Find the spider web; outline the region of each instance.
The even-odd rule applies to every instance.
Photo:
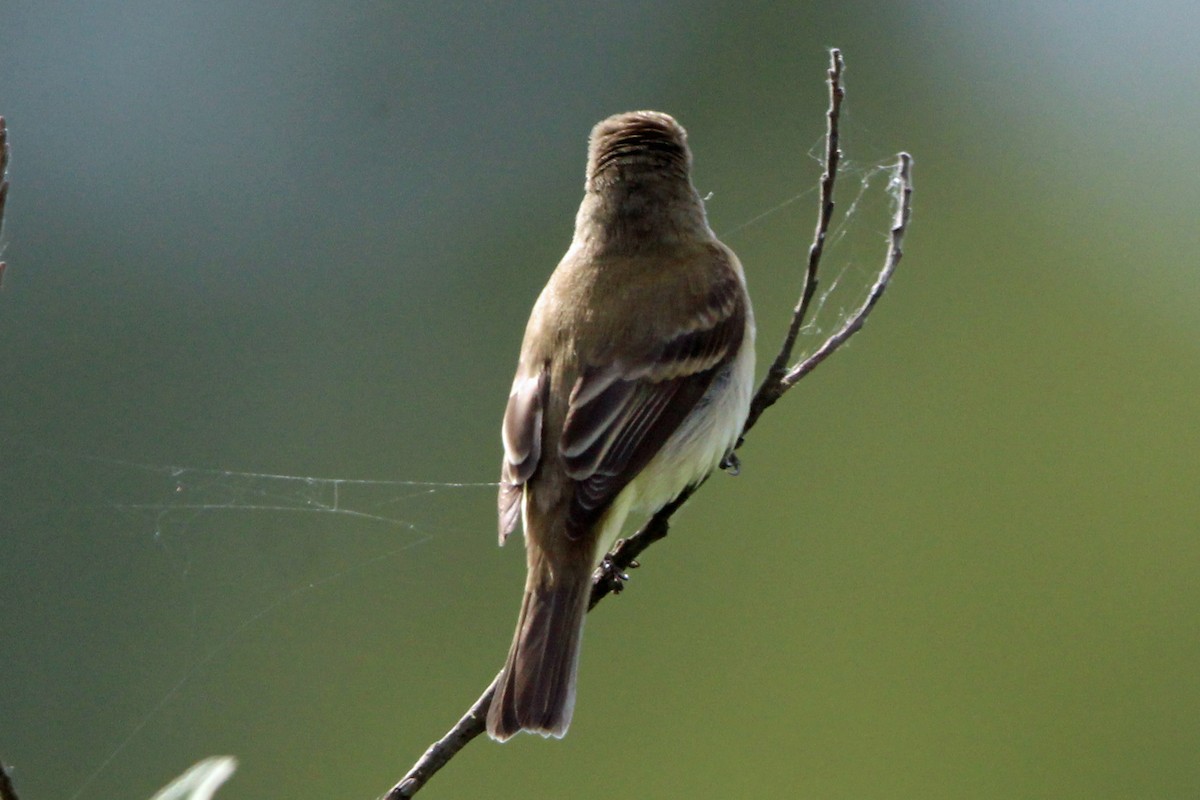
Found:
[[[130,538],[129,548],[140,549],[149,541],[166,556],[187,612],[191,654],[172,684],[129,730],[116,732],[115,744],[78,787],[70,800],[78,799],[143,736],[200,673],[254,635],[255,628],[307,594],[412,553],[440,536],[479,536],[480,510],[493,507],[494,482],[447,482],[326,477],[149,463],[40,449],[40,454],[58,464],[76,462],[86,466],[92,488],[91,509],[116,514],[118,529]],[[232,596],[258,598],[242,608],[230,607]],[[454,511],[467,499],[465,521],[456,521]],[[227,574],[231,562],[245,565],[234,574]],[[230,558],[230,548],[238,548],[237,557]]]
[[[822,344],[828,334],[838,329],[861,303],[865,290],[876,279],[889,237],[897,195],[897,163],[894,155],[870,162],[849,159],[844,153],[861,149],[857,142],[848,143],[848,121],[845,113],[842,120],[842,157],[838,171],[835,193],[835,212],[827,236],[818,279],[818,290],[798,340],[793,362],[797,363]],[[787,235],[794,268],[789,274],[799,284],[815,220],[814,207],[820,189],[814,180],[811,188],[790,196],[740,224],[720,232],[719,237],[738,251],[738,244],[769,219],[773,228],[780,225],[778,218],[786,214]],[[814,141],[807,152],[807,158],[823,170],[825,141],[823,136]],[[759,359],[761,363],[773,355],[767,350],[776,343],[760,322]],[[754,275],[751,275],[751,295],[759,314],[771,305],[772,299],[754,293]],[[778,272],[789,265],[770,265]],[[785,307],[788,301],[776,303]]]
[[[451,490],[473,490],[498,486],[495,482],[443,482],[322,477],[140,463],[88,456],[83,458],[145,473],[160,485],[156,500],[110,500],[109,505],[116,510],[152,523],[154,537],[161,540],[175,531],[186,529],[202,517],[216,513],[291,513],[322,514],[375,523],[401,531],[418,532],[419,526],[410,515],[412,502]]]

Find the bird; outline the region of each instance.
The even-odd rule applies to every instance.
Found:
[[[581,637],[595,568],[618,537],[630,512],[651,514],[706,477],[734,453],[753,395],[755,323],[742,264],[710,229],[704,204],[691,179],[692,157],[684,128],[670,115],[652,110],[616,114],[596,124],[589,137],[584,196],[576,215],[572,242],[536,301],[528,321],[502,425],[503,456],[498,502],[500,544],[522,523],[526,549],[527,577],[516,630],[485,721],[489,737],[502,742],[523,731],[559,738],[566,734],[574,712]]]

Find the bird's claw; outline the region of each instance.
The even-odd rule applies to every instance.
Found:
[[[612,559],[611,555],[605,555],[599,566],[599,582],[606,585],[611,593],[618,594],[624,589],[624,585],[629,579],[629,575],[617,568]],[[632,561],[628,567],[632,569],[638,566],[637,561]]]
[[[720,468],[728,473],[732,476],[736,476],[740,474],[741,462],[735,451],[729,451],[723,458],[719,464]]]

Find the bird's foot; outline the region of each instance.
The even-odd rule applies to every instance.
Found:
[[[739,458],[733,450],[726,454],[719,464],[719,468],[727,472],[732,476],[740,475],[741,463]]]
[[[598,568],[598,582],[606,585],[611,593],[618,594],[624,589],[625,582],[631,577],[616,566],[610,553],[603,557]],[[637,568],[640,564],[635,560],[628,565],[629,569]]]

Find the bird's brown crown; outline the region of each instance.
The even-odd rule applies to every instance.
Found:
[[[590,136],[587,177],[589,185],[601,184],[616,180],[628,180],[642,174],[654,173],[662,175],[671,174],[687,180],[691,161],[685,130],[668,114],[652,111],[633,111],[612,116],[595,125]]]

